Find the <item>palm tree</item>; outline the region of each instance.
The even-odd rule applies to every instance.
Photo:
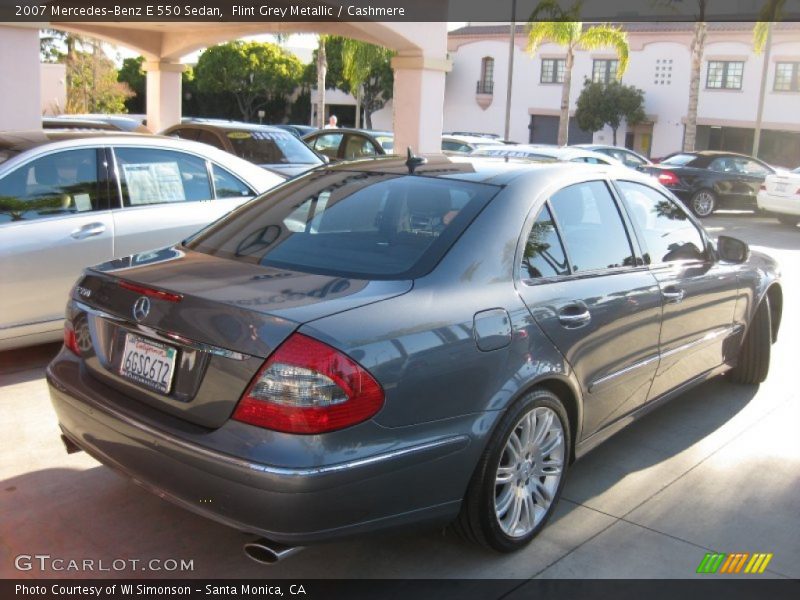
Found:
[[[361,127],[361,108],[363,101],[364,85],[377,68],[392,55],[391,51],[384,47],[348,38],[343,41],[342,53],[343,69],[343,76],[353,94],[356,98],[356,127]],[[364,116],[368,126],[371,126],[371,119],[368,111]]]
[[[694,34],[691,46],[691,65],[689,99],[684,137],[683,151],[690,152],[695,150],[697,126],[697,113],[702,62],[707,31],[707,24],[704,20],[705,6],[704,0],[700,0],[701,16],[694,26]]]
[[[756,120],[752,150],[752,156],[758,157],[760,142],[765,94],[770,60],[772,41],[773,21],[779,20],[786,0],[769,0],[762,8],[759,21],[755,25],[753,32],[753,41],[754,49],[757,54],[764,52]]]
[[[606,24],[584,28],[581,21],[538,21],[530,20],[527,28],[528,36],[527,51],[532,54],[541,43],[548,41],[567,48],[561,99],[558,138],[558,145],[566,145],[568,141],[568,133],[571,75],[576,50],[591,50],[610,47],[614,49],[618,57],[617,80],[621,78],[627,68],[629,48],[626,34],[621,28]]]
[[[321,129],[325,126],[325,94],[327,67],[326,47],[325,47],[327,36],[320,34],[318,37],[317,62],[317,127]]]

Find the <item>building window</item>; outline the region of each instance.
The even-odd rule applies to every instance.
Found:
[[[774,86],[774,91],[800,91],[800,62],[777,62],[776,66]]]
[[[672,67],[673,59],[657,59],[655,67],[654,80],[654,85],[671,85]]]
[[[477,93],[482,94],[493,94],[493,83],[494,61],[493,57],[485,57],[482,59],[481,70],[481,78],[477,84]]]
[[[564,83],[565,59],[542,59],[540,83]]]
[[[592,81],[596,83],[603,83],[607,84],[616,79],[619,61],[616,59],[598,59],[593,61]]]
[[[708,61],[707,88],[712,89],[742,89],[743,62],[735,61]]]

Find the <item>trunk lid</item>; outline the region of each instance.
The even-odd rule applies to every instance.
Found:
[[[795,196],[800,190],[800,177],[789,174],[779,174],[770,175],[766,177],[765,182],[766,192],[773,196],[782,197]]]
[[[305,322],[405,293],[413,284],[409,281],[367,281],[270,268],[216,257],[175,247],[110,261],[87,271],[74,290],[70,316],[77,332],[92,343],[81,350],[89,374],[128,396],[199,425],[215,428],[225,423],[248,384],[266,357]],[[161,347],[172,370],[164,368],[165,389],[156,389],[151,382],[134,380],[131,369],[123,366],[135,344],[144,345],[146,355]],[[134,313],[138,300],[146,296],[149,311]],[[165,300],[160,291],[179,296],[177,301]]]

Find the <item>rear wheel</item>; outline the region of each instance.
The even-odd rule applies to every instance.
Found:
[[[792,215],[787,215],[781,214],[776,216],[780,223],[791,227],[796,227],[800,221],[800,217]]]
[[[526,546],[544,526],[555,508],[563,486],[565,469],[569,461],[570,433],[566,411],[557,396],[548,390],[539,389],[530,393],[510,408],[497,428],[475,471],[455,526],[464,537],[500,552],[511,552]]]
[[[717,204],[717,200],[715,194],[709,190],[704,189],[696,192],[692,195],[690,202],[690,208],[695,215],[702,218],[710,216],[714,211]]]
[[[759,305],[751,322],[740,350],[736,367],[730,371],[731,380],[737,383],[746,384],[758,384],[764,381],[768,375],[770,360],[772,340],[771,314],[768,297],[765,296]]]

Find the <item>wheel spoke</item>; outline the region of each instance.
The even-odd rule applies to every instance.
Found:
[[[533,495],[537,504],[546,510],[552,501],[552,497],[549,490],[547,488],[542,482],[537,479],[534,483],[533,490]]]
[[[522,460],[523,452],[523,447],[517,434],[515,430],[510,436],[507,444],[506,448],[511,455],[511,460],[512,464],[518,463]]]
[[[498,468],[496,478],[496,485],[503,485],[511,482],[513,479],[515,471],[515,466],[502,466]]]
[[[562,437],[560,431],[550,431],[550,437],[540,445],[541,456],[546,457],[550,455],[558,448],[562,445]]]
[[[515,495],[513,486],[509,486],[504,489],[499,498],[496,498],[495,503],[495,507],[498,518],[502,518],[508,511],[509,507],[510,507]]]
[[[507,533],[513,535],[519,524],[522,507],[522,497],[517,493],[513,493],[513,504],[510,513],[510,517],[507,523]]]
[[[533,443],[534,446],[540,446],[546,435],[553,423],[553,413],[549,410],[544,413],[544,415],[537,419],[537,428],[534,436]]]
[[[539,466],[539,472],[541,476],[549,476],[560,475],[562,470],[563,462],[558,459],[550,459],[541,462]]]
[[[526,525],[526,529],[529,530],[535,527],[536,521],[536,516],[535,505],[532,497],[530,493],[526,493],[523,500],[523,506],[524,518]]]

